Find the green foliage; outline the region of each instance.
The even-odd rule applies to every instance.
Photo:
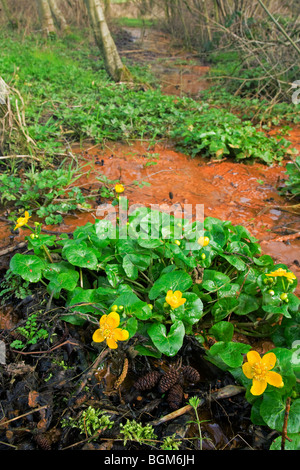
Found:
[[[129,214],[128,223],[114,227],[110,221],[100,220],[75,229],[72,239],[62,235],[58,241],[52,236],[38,233],[33,237],[27,237],[30,253],[14,255],[10,263],[10,271],[27,282],[35,283],[41,281],[46,284],[48,293],[57,299],[65,298],[69,312],[63,319],[75,324],[84,324],[87,314],[97,318],[101,312],[108,312],[111,305],[123,306],[121,323],[123,328],[128,328],[131,338],[138,332],[145,337],[145,342],[135,347],[142,354],[175,356],[181,348],[185,335],[196,331],[201,322],[206,321],[209,334],[213,334],[219,342],[210,352],[226,363],[227,353],[230,367],[234,367],[246,351],[245,346],[241,346],[241,351],[222,351],[222,345],[230,343],[235,330],[256,336],[275,334],[283,341],[287,333],[276,324],[281,314],[290,325],[288,331],[293,332],[299,322],[297,314],[300,300],[293,294],[298,280],[265,276],[280,267],[287,269],[283,264],[275,265],[271,257],[266,255],[260,256],[260,246],[244,227],[238,226],[209,217],[203,223],[177,219],[168,214],[142,207]],[[165,300],[168,290],[180,290],[186,300],[184,304],[172,309]],[[197,241],[203,233],[211,240],[204,248]],[[193,282],[198,268],[203,270],[201,282]],[[61,259],[54,263],[51,256],[52,251]],[[180,246],[175,242],[180,238]],[[124,198],[120,198],[121,205]]]
[[[11,348],[22,349],[31,344],[35,344],[41,339],[46,339],[49,334],[46,329],[39,326],[38,317],[41,312],[37,312],[30,315],[26,321],[25,325],[17,328],[15,331],[24,337],[24,342],[18,339],[13,341],[10,345]]]
[[[12,272],[9,268],[5,274],[5,275],[0,284],[0,297],[2,297],[1,302],[3,304],[12,296],[18,299],[23,299],[32,294],[32,292],[29,288],[30,282],[28,281],[24,281],[24,279],[18,275],[12,273]]]
[[[95,437],[98,438],[98,432],[105,429],[110,429],[114,423],[111,419],[109,415],[105,414],[104,410],[96,409],[90,405],[86,410],[83,411],[78,419],[75,419],[70,417],[62,420],[62,427],[67,427],[79,429],[81,434],[85,434],[89,437],[96,435]]]
[[[171,357],[176,355],[182,347],[185,336],[197,333],[197,339],[203,342],[208,334],[215,338],[216,342],[206,353],[207,359],[223,370],[228,371],[246,387],[246,397],[253,406],[252,418],[254,423],[261,422],[277,430],[281,429],[286,396],[294,396],[289,431],[293,433],[299,432],[298,412],[300,367],[298,358],[300,319],[299,309],[300,300],[294,293],[297,283],[295,276],[287,274],[289,269],[283,264],[275,264],[270,256],[261,254],[260,246],[244,226],[234,226],[231,222],[209,217],[202,222],[193,222],[144,207],[140,207],[128,216],[128,222],[115,226],[108,220],[97,220],[75,230],[72,238],[63,235],[58,239],[40,234],[37,227],[36,238],[27,237],[29,254],[14,254],[10,264],[11,273],[30,283],[42,282],[50,295],[62,302],[67,309],[61,319],[76,325],[83,325],[87,321],[97,325],[100,316],[113,310],[120,313],[120,327],[129,331],[129,339],[137,335],[142,340],[134,346],[138,354],[159,357],[163,354]],[[282,376],[284,383],[283,390],[268,386],[263,397],[254,397],[250,392],[251,381],[244,376],[241,369],[245,354],[251,349],[250,345],[233,341],[234,332],[257,337],[271,337],[274,343],[277,360],[276,368]],[[166,300],[168,290],[180,290],[185,301],[182,305],[172,308]],[[144,429],[131,431],[125,426],[125,440],[133,438],[144,442],[151,437],[143,435]],[[198,243],[198,237],[208,237],[209,243],[204,247]],[[51,263],[51,252],[59,256],[59,261]],[[280,267],[287,275],[276,275]],[[120,196],[119,204],[125,203]],[[45,245],[48,251],[42,250]]]
[[[37,144],[39,152],[54,156],[61,146],[62,138],[79,141],[88,138],[100,143],[107,140],[148,139],[153,141],[159,139],[174,139],[182,149],[194,155],[201,154],[213,158],[223,155],[238,159],[257,159],[270,164],[274,159],[281,160],[285,154],[288,144],[285,140],[270,139],[256,129],[250,122],[246,122],[229,112],[211,107],[206,103],[200,103],[188,98],[163,95],[159,89],[144,91],[134,86],[112,83],[108,77],[98,51],[91,51],[98,60],[92,60],[90,46],[83,41],[80,49],[71,48],[67,38],[44,44],[38,36],[24,38],[21,45],[17,40],[2,36],[0,65],[4,79],[9,83],[13,80],[13,86],[20,90],[25,103],[28,131]],[[141,70],[141,81],[145,81],[145,72]],[[190,125],[194,126],[193,133],[187,130]]]
[[[292,196],[294,198],[299,198],[300,194],[300,156],[299,156],[297,157],[296,157],[295,161],[291,162],[286,165],[286,174],[288,178],[285,182],[285,186],[281,189],[281,192],[286,195]]]
[[[71,212],[76,210],[79,206],[87,209],[91,207],[86,201],[86,199],[78,187],[69,187],[76,181],[75,171],[71,167],[46,170],[39,170],[33,167],[30,171],[25,172],[22,179],[14,174],[3,173],[0,177],[0,197],[1,203],[14,203],[14,207],[19,210],[11,212],[10,219],[27,210],[36,214],[39,218],[45,221],[46,225],[53,225],[63,222],[63,216]]]
[[[152,441],[156,439],[157,437],[154,431],[152,426],[148,424],[144,426],[134,420],[127,420],[125,424],[120,423],[120,432],[123,436],[123,442],[125,447],[128,440],[129,441],[135,441],[141,444],[146,444],[151,445]]]
[[[190,116],[189,125],[185,122],[179,121],[177,127],[170,132],[171,137],[178,141],[178,148],[189,153],[193,156],[200,154],[206,156],[210,156],[214,155],[214,159],[221,159],[225,157],[231,157],[238,161],[250,159],[258,159],[270,165],[274,160],[281,161],[286,154],[289,144],[287,140],[283,138],[279,140],[274,137],[267,137],[264,133],[260,132],[252,125],[250,121],[243,121],[235,115],[218,108],[209,108],[209,104],[203,104],[202,112]],[[274,146],[277,147],[276,155],[274,155]]]
[[[207,353],[207,358],[221,369],[229,371],[235,378],[239,382],[246,387],[246,398],[252,406],[251,411],[251,419],[254,424],[266,426],[281,433],[283,428],[287,397],[291,397],[291,403],[288,422],[287,431],[289,438],[293,439],[287,448],[294,450],[299,449],[299,440],[292,436],[298,436],[300,431],[300,401],[299,397],[300,389],[299,385],[300,371],[300,363],[299,358],[300,352],[299,341],[295,342],[291,349],[277,347],[272,350],[277,359],[274,371],[278,372],[282,377],[284,384],[283,388],[278,388],[268,385],[263,395],[257,396],[252,395],[250,391],[252,381],[245,377],[241,371],[241,367],[244,359],[243,355],[249,351],[251,347],[244,344],[230,341],[226,342],[221,341],[214,344]],[[278,438],[271,444],[271,449],[278,449]],[[297,335],[299,339],[299,324],[298,322]],[[299,323],[299,310],[297,315]],[[296,327],[295,323],[292,328]]]
[[[296,105],[291,102],[280,102],[274,103],[269,101],[265,98],[250,97],[237,95],[225,90],[223,85],[215,85],[207,90],[202,91],[200,95],[201,99],[206,102],[211,106],[220,107],[224,108],[239,117],[242,121],[247,120],[251,121],[254,125],[258,124],[264,127],[276,126],[288,123],[299,124],[300,120],[300,104]]]

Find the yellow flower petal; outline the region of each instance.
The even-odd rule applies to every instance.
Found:
[[[280,374],[272,371],[269,371],[266,376],[266,379],[267,383],[276,387],[282,388],[284,385],[282,378]]]
[[[106,319],[106,323],[110,328],[114,328],[113,329],[118,327],[120,322],[120,317],[118,313],[113,311],[114,312],[110,312]]]
[[[105,339],[102,333],[102,330],[98,329],[94,332],[94,333],[92,338],[94,342],[103,342]]]
[[[259,380],[253,379],[253,383],[251,388],[250,391],[255,396],[263,394],[267,386],[267,381],[265,380]]]
[[[278,268],[277,270],[271,273],[266,274],[266,276],[278,277],[282,277],[283,276],[289,279],[296,279],[296,277],[292,272],[288,272],[284,269],[282,268]]]
[[[114,339],[110,338],[107,338],[107,346],[111,349],[117,349],[118,347],[117,343]]]
[[[271,370],[275,366],[276,362],[277,359],[275,354],[271,352],[270,352],[266,354],[265,354],[261,360],[263,365],[264,364],[267,368],[267,370]]]
[[[99,326],[104,326],[106,322],[107,316],[105,313],[100,319],[99,324],[101,325]]]
[[[261,361],[261,358],[258,352],[254,350],[247,352],[247,358],[249,363],[252,365],[256,363]]]
[[[170,289],[167,293],[165,300],[172,308],[176,308],[184,304],[186,300],[185,298],[182,298],[182,292],[178,290],[173,293],[172,289],[171,291]]]
[[[242,365],[242,369],[245,376],[249,379],[253,379],[254,375],[254,372],[252,367],[250,363],[248,362],[247,362]]]
[[[129,337],[129,332],[127,330],[119,328],[116,328],[114,331],[113,336],[115,340],[122,341],[126,341]]]

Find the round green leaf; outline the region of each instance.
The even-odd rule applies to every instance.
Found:
[[[67,259],[72,265],[84,268],[97,269],[97,257],[94,250],[86,245],[83,241],[82,243],[75,246],[69,246],[64,250],[64,254]]]
[[[260,409],[261,416],[269,427],[279,432],[282,432],[286,405],[282,400],[282,396],[277,393],[267,393],[263,396],[263,400]],[[300,433],[300,399],[297,399],[292,403],[290,408],[287,429],[288,433]]]
[[[147,331],[153,343],[160,352],[168,356],[173,356],[179,351],[182,346],[185,333],[185,329],[182,321],[178,320],[172,325],[168,334],[167,335],[166,326],[160,323],[155,323],[150,326]]]
[[[209,333],[213,335],[216,339],[218,341],[231,341],[234,331],[234,327],[232,323],[224,321],[219,321],[221,322],[216,323],[210,328]]]
[[[10,261],[10,268],[14,274],[18,274],[26,281],[33,282],[37,282],[41,279],[42,275],[42,270],[44,269],[45,265],[44,261],[38,257],[34,255],[25,255],[17,253]]]
[[[203,314],[203,304],[200,298],[194,293],[186,292],[183,297],[186,298],[186,302],[179,307],[171,311],[171,317],[172,321],[180,320],[184,323],[192,325],[198,322],[201,318]]]

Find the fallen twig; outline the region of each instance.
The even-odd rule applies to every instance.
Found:
[[[246,389],[242,386],[228,385],[217,391],[212,393],[211,395],[205,398],[200,399],[198,407],[199,408],[211,399],[220,399],[229,398],[242,392]],[[153,426],[157,426],[166,422],[174,419],[188,412],[194,408],[190,404],[183,407],[162,417],[157,420],[148,423]]]

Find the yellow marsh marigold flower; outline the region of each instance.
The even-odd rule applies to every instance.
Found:
[[[274,368],[276,361],[276,356],[274,353],[270,352],[266,354],[261,358],[257,351],[248,351],[247,356],[248,362],[245,362],[242,367],[243,372],[248,379],[252,379],[253,381],[250,391],[253,395],[261,395],[265,390],[268,384],[275,386],[280,388],[284,386],[282,378],[280,374],[270,370]]]
[[[126,341],[129,337],[129,332],[124,329],[118,328],[120,322],[120,318],[119,314],[114,311],[107,315],[103,315],[100,320],[99,324],[100,328],[95,331],[92,338],[94,342],[103,342],[105,339],[108,347],[112,349],[118,348],[117,341]]]
[[[271,273],[267,274],[266,275],[266,276],[279,277],[285,277],[292,280],[296,279],[296,277],[292,272],[288,272],[284,269],[282,268],[278,268],[277,270]]]
[[[115,190],[117,194],[118,192],[118,194],[123,192],[125,188],[124,187],[122,184],[119,183],[115,185]]]
[[[21,217],[17,219],[17,223],[15,227],[14,228],[15,231],[17,229],[28,223],[28,221],[31,216],[30,217],[28,211],[25,211],[24,217]]]
[[[178,290],[173,293],[172,289],[171,291],[170,289],[167,293],[165,300],[170,305],[172,309],[174,309],[182,305],[186,302],[186,298],[182,298],[182,292]]]
[[[206,235],[205,237],[203,236],[201,237],[199,237],[198,242],[198,244],[202,246],[203,247],[207,246],[209,244],[210,240]]]

